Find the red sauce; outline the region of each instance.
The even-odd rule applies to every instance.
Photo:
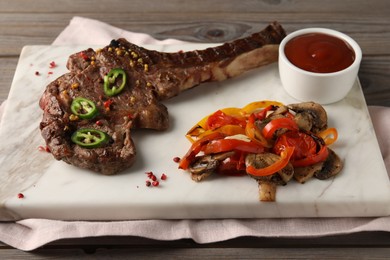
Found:
[[[327,34],[319,33],[310,33],[298,36],[286,43],[284,51],[289,61],[296,66],[307,71],[321,73],[330,73],[340,71],[350,66],[355,61],[355,53],[349,44],[339,38]]]

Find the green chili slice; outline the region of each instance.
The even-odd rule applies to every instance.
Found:
[[[104,132],[94,129],[86,128],[82,128],[73,133],[71,137],[72,142],[84,148],[97,148],[102,146],[106,144],[109,140],[109,136]]]
[[[85,98],[80,97],[76,97],[72,102],[71,107],[71,111],[80,118],[83,119],[91,119],[95,117],[98,113],[98,111],[93,101],[90,100]]]
[[[120,93],[124,88],[126,84],[127,77],[125,71],[119,68],[115,68],[110,70],[108,74],[104,77],[104,91],[107,96],[114,96]]]

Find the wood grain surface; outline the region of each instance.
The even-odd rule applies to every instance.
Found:
[[[213,1],[207,0],[188,1],[182,0],[134,0],[130,1],[120,0],[105,1],[99,0],[87,0],[83,1],[67,0],[52,1],[48,0],[0,0],[0,102],[6,100],[22,47],[26,45],[49,45],[68,24],[72,17],[81,16],[96,19],[130,31],[147,33],[158,39],[173,38],[187,41],[212,43],[229,41],[259,31],[268,23],[275,20],[279,21],[288,32],[307,27],[324,27],[341,31],[353,37],[360,45],[363,51],[363,58],[359,76],[368,105],[390,106],[390,2],[386,0],[314,0],[310,1],[288,0],[217,0]],[[114,238],[76,239],[55,242],[33,252],[22,252],[0,243],[0,259],[42,259],[46,258],[99,259],[115,258],[128,259],[145,257],[159,259],[163,258],[174,259],[222,259],[272,258],[283,259],[311,259],[315,258],[328,259],[387,259],[390,254],[390,233],[369,232],[363,234],[309,239],[253,238],[241,238],[219,243],[199,245],[189,240],[175,241],[156,241],[139,238]]]

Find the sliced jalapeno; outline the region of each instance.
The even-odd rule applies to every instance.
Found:
[[[80,97],[76,97],[72,102],[71,107],[71,111],[80,118],[83,119],[91,119],[95,117],[98,113],[98,111],[93,101],[90,100],[85,98]]]
[[[104,91],[106,95],[110,96],[114,96],[120,93],[124,88],[126,84],[127,77],[125,71],[119,68],[115,68],[110,70],[108,74],[104,77]]]
[[[109,136],[104,132],[95,129],[83,128],[82,128],[73,133],[71,137],[72,142],[84,148],[97,148],[102,146],[106,144],[109,140]]]

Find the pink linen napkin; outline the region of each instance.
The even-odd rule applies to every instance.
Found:
[[[385,231],[390,232],[390,216],[377,218],[319,218],[297,219],[240,219],[204,220],[147,220],[100,222],[76,221],[63,221],[40,219],[27,219],[15,222],[0,223],[0,241],[22,250],[32,250],[53,241],[61,239],[101,236],[136,236],[160,240],[174,240],[186,238],[192,239],[198,243],[208,243],[222,241],[243,236],[266,237],[313,237],[346,234],[365,231]],[[98,21],[79,17],[74,17],[69,24],[53,43],[57,45],[66,44],[99,44],[103,45],[115,38],[123,37],[136,44],[161,44],[184,43],[180,41],[170,39],[162,41],[158,41],[145,34],[128,32]],[[390,107],[381,107],[368,107],[379,141],[380,147],[388,172],[390,172]],[[0,119],[4,105],[5,101],[0,108]]]

